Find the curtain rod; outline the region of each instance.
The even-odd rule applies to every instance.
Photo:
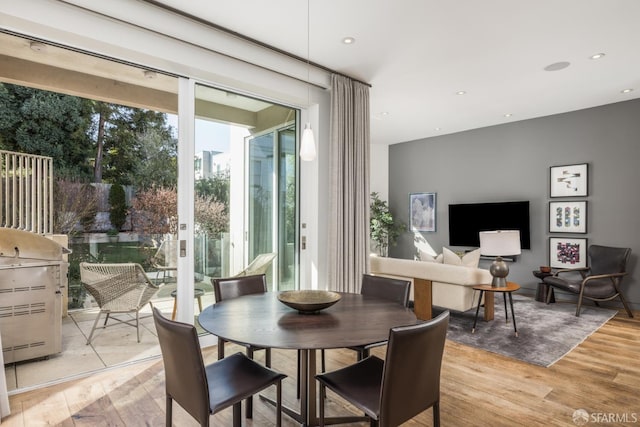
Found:
[[[259,46],[285,56],[331,73],[345,77],[372,88],[371,84],[352,77],[343,73],[338,72],[320,64],[313,62],[284,50],[237,32],[204,19],[185,12],[170,6],[161,3],[155,0],[141,0],[141,1],[180,16],[194,21],[237,38]]]

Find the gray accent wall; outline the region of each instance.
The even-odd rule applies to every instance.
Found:
[[[416,192],[437,192],[436,231],[415,236],[410,232],[405,232],[390,252],[391,257],[412,259],[416,252],[413,239],[424,237],[438,254],[444,246],[457,250],[467,250],[472,248],[449,247],[448,205],[458,203],[494,202],[529,200],[530,206],[531,250],[525,250],[510,266],[509,280],[519,283],[525,293],[534,294],[538,281],[531,273],[541,265],[549,265],[549,237],[587,237],[588,243],[631,248],[632,253],[622,288],[627,299],[637,311],[640,307],[640,203],[640,99],[583,110],[391,145],[389,149],[389,204],[393,213],[405,224],[409,224],[409,194]],[[550,166],[589,163],[588,197],[550,199]],[[548,219],[549,201],[586,200],[588,212],[587,234],[549,233]],[[487,269],[491,261],[481,259],[480,266]],[[556,294],[557,298],[570,299],[568,294]],[[621,307],[619,300],[606,305]]]

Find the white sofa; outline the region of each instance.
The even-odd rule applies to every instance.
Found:
[[[414,279],[419,279],[423,284],[425,280],[431,283],[431,297],[432,305],[457,311],[466,311],[476,306],[478,300],[474,300],[474,293],[472,286],[480,284],[490,284],[492,278],[489,270],[461,265],[442,264],[444,263],[382,257],[372,254],[370,258],[370,274],[410,279],[415,283],[412,287],[410,299],[414,300],[414,291],[419,292],[418,298],[421,294]],[[415,300],[416,308],[419,302]]]

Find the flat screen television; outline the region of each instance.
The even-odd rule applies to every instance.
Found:
[[[529,201],[514,201],[512,202],[449,204],[449,245],[454,246],[479,247],[479,231],[505,230],[520,230],[521,249],[530,249],[530,232]]]

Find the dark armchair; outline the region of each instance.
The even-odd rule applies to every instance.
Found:
[[[543,279],[544,283],[570,293],[578,294],[576,316],[580,315],[581,306],[584,298],[594,301],[597,306],[599,302],[612,300],[616,298],[620,299],[629,317],[634,317],[620,289],[620,283],[626,274],[626,265],[631,252],[631,248],[622,248],[594,245],[588,247],[589,267],[577,269],[562,269]],[[567,275],[572,272],[580,272],[580,277]],[[552,293],[548,292],[547,303],[549,303]]]

